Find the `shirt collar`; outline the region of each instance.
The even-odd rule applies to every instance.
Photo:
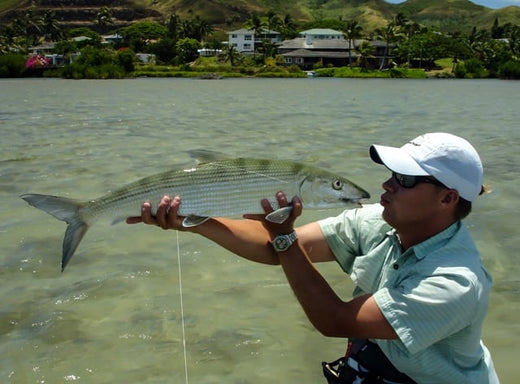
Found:
[[[422,242],[411,247],[408,251],[412,251],[418,259],[423,259],[427,255],[433,251],[431,250],[437,249],[443,244],[449,241],[458,231],[462,225],[460,221],[457,221],[442,231],[435,235]]]
[[[438,248],[441,243],[445,243],[455,235],[458,231],[462,225],[460,221],[457,221],[442,231],[435,235],[422,242],[411,247],[401,254],[404,255],[414,255],[418,259],[422,259],[433,250]],[[393,228],[387,232],[387,236],[397,245],[400,246],[400,242],[399,237],[395,229]]]

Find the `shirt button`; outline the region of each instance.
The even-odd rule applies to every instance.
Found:
[[[393,265],[393,269],[396,270],[400,269],[399,268],[399,264],[398,263],[394,263]]]

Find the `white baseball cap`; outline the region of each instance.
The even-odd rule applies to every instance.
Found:
[[[370,145],[370,156],[374,162],[385,165],[391,171],[405,175],[416,176],[432,176],[448,188],[457,190],[461,197],[471,202],[481,193],[483,181],[483,167],[479,155],[473,146],[463,138],[447,133],[427,133],[412,140],[399,148],[379,145]]]

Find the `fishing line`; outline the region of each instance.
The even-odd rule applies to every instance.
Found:
[[[182,280],[181,261],[180,248],[179,235],[177,230],[176,232],[177,247],[178,263],[178,270],[179,288],[180,302],[181,316],[182,334],[183,350],[184,358],[185,380],[186,384],[188,384],[188,376],[187,353],[186,344],[185,323],[184,312],[183,299]]]

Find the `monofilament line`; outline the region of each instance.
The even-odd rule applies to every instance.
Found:
[[[188,376],[187,353],[186,344],[185,323],[183,301],[182,278],[181,263],[180,246],[178,230],[176,232],[177,245],[178,265],[179,292],[180,298],[181,319],[182,331],[183,352],[184,356],[185,380],[186,384],[188,384]]]

